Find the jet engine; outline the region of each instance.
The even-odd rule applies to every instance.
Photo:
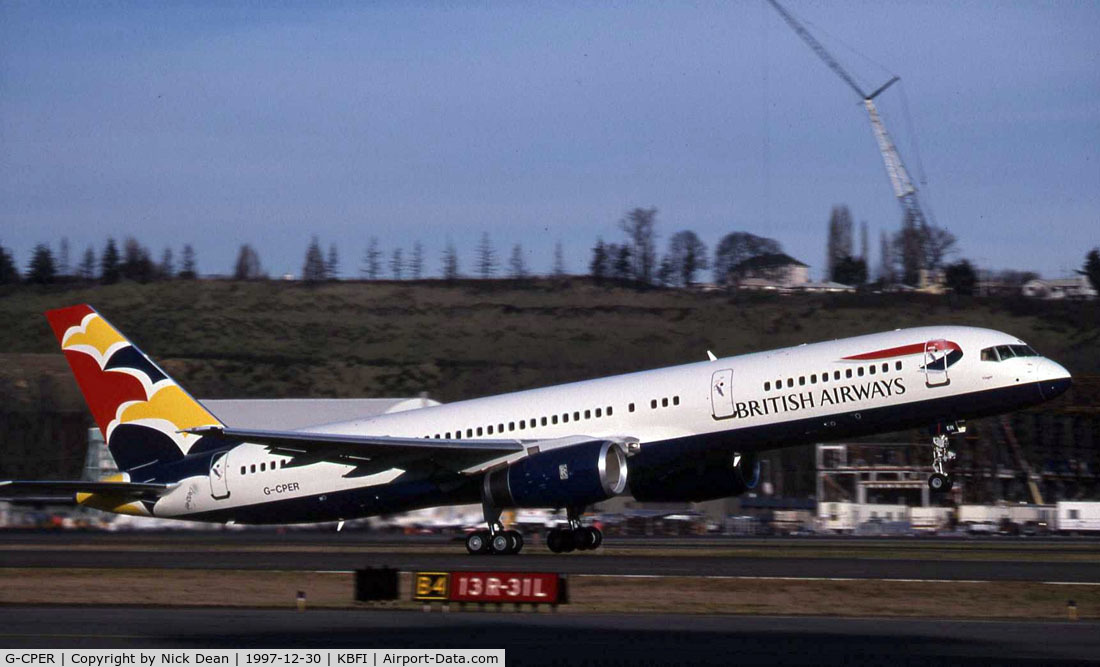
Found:
[[[636,500],[644,502],[699,502],[740,495],[756,487],[760,474],[760,464],[756,454],[728,453],[725,459],[703,459],[670,469],[664,466],[641,466],[632,461],[632,472],[630,484],[630,492]]]
[[[627,484],[627,469],[626,456],[620,444],[609,441],[594,441],[554,449],[535,454],[487,474],[484,481],[485,496],[497,507],[540,508],[581,507],[605,500],[624,492]]]

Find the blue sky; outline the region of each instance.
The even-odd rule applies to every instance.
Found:
[[[617,222],[630,207],[657,207],[661,247],[679,229],[694,229],[711,248],[728,231],[744,230],[778,239],[791,254],[821,271],[829,208],[843,202],[872,229],[872,263],[877,265],[878,231],[895,229],[901,218],[859,99],[809,51],[763,0],[745,2],[641,3],[117,3],[0,3],[0,240],[24,266],[35,243],[69,237],[75,258],[89,243],[100,249],[106,236],[135,236],[159,255],[163,246],[195,245],[203,273],[229,272],[240,243],[252,243],[270,273],[299,272],[310,235],[340,246],[344,276],[357,274],[368,237],[377,235],[384,250],[424,242],[429,272],[438,272],[441,248],[451,238],[469,271],[480,234],[489,232],[503,259],[513,243],[522,243],[533,271],[549,270],[555,241],[563,242],[569,270],[584,271],[594,239],[619,240]],[[936,220],[959,236],[961,254],[983,267],[1030,269],[1056,277],[1081,266],[1086,250],[1100,243],[1100,2],[796,2],[786,3],[868,88],[898,73],[903,81],[878,102],[911,170],[918,171],[914,135],[928,185],[922,196]]]

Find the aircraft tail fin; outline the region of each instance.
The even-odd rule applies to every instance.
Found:
[[[182,431],[204,426],[218,426],[222,423],[89,305],[78,305],[46,312],[46,316],[59,342],[87,404],[120,470],[125,472],[156,463],[166,463],[183,458],[199,437]]]

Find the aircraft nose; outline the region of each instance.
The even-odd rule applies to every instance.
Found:
[[[1040,369],[1041,378],[1038,384],[1041,397],[1046,401],[1055,398],[1068,390],[1072,383],[1071,375],[1063,366],[1049,359],[1045,359]]]

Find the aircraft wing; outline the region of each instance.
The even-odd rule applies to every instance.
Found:
[[[355,470],[345,476],[362,476],[418,462],[429,462],[452,471],[462,471],[494,459],[524,451],[524,444],[515,440],[452,440],[363,435],[351,435],[297,431],[281,431],[219,427],[202,427],[186,431],[201,436],[211,436],[268,446],[271,452],[291,457],[291,466],[324,461],[356,466]]]
[[[134,500],[147,499],[155,499],[170,490],[174,485],[168,484],[96,481],[54,481],[50,480],[39,481],[9,480],[0,482],[0,498],[6,499],[59,497],[80,493],[90,493],[126,497]]]

